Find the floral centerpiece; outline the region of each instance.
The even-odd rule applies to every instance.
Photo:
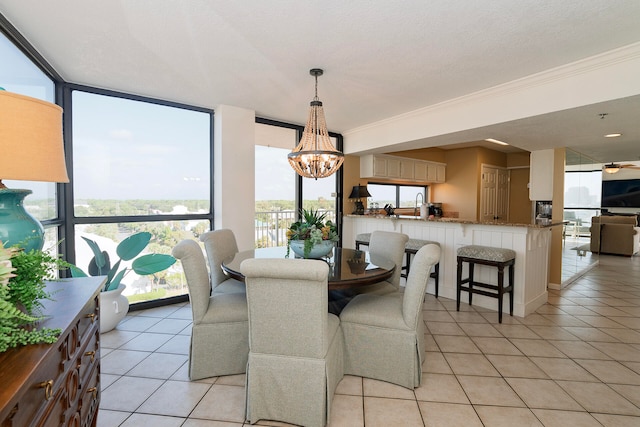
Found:
[[[288,242],[287,249],[287,258],[291,247],[296,252],[296,245],[303,245],[304,249],[302,255],[306,258],[312,257],[312,250],[316,246],[325,244],[327,247],[326,252],[318,256],[326,255],[333,248],[333,244],[339,240],[336,224],[329,220],[325,221],[327,213],[320,214],[319,210],[314,211],[313,209],[307,210],[301,209],[301,220],[292,223],[287,232],[287,238]]]

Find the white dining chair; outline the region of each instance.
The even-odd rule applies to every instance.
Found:
[[[202,249],[194,240],[183,240],[173,248],[172,255],[181,261],[188,287],[193,320],[190,344],[188,376],[192,380],[216,376],[240,374],[245,372],[248,355],[248,313],[245,293],[220,293],[211,295],[210,279]]]
[[[425,331],[422,309],[427,283],[431,269],[440,259],[440,246],[433,244],[421,247],[414,257],[404,292],[396,292],[383,295],[370,294],[360,294],[347,304],[340,315],[341,325],[345,341],[345,374],[371,378],[396,384],[411,389],[419,386],[421,382],[422,365],[425,355],[424,335]]]
[[[328,264],[322,260],[280,259],[247,259],[241,265],[241,272],[245,276],[249,314],[249,354],[246,377],[246,418],[252,423],[262,420],[274,420],[303,426],[320,427],[326,425],[330,417],[332,399],[336,388],[343,376],[343,338],[338,317],[328,313]]]

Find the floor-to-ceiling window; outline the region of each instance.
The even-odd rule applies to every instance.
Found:
[[[168,254],[179,241],[186,238],[197,239],[198,235],[211,228],[211,112],[206,110],[188,109],[146,100],[126,98],[113,94],[71,88],[72,117],[73,197],[73,231],[75,247],[75,265],[85,269],[92,257],[92,252],[85,239],[93,240],[104,250],[108,252],[113,262],[118,259],[115,250],[118,242],[136,232],[147,231],[154,235],[147,251]],[[152,276],[138,276],[131,271],[123,282],[128,284],[124,294],[133,302],[156,300],[185,295],[187,290],[179,262],[167,270]]]

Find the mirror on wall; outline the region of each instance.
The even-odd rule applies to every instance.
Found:
[[[564,286],[579,276],[586,270],[592,267],[597,260],[599,254],[590,252],[592,217],[600,215],[602,180],[602,164],[582,154],[566,148],[565,156],[564,201],[563,219],[566,223],[563,227],[562,286]]]

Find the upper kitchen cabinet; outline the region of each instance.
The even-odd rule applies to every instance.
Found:
[[[550,201],[553,197],[553,187],[554,149],[541,150],[530,152],[530,168],[529,197],[531,201]]]
[[[360,174],[361,178],[377,178],[409,181],[416,182],[441,183],[445,181],[445,164],[395,156],[373,154],[360,157]]]

